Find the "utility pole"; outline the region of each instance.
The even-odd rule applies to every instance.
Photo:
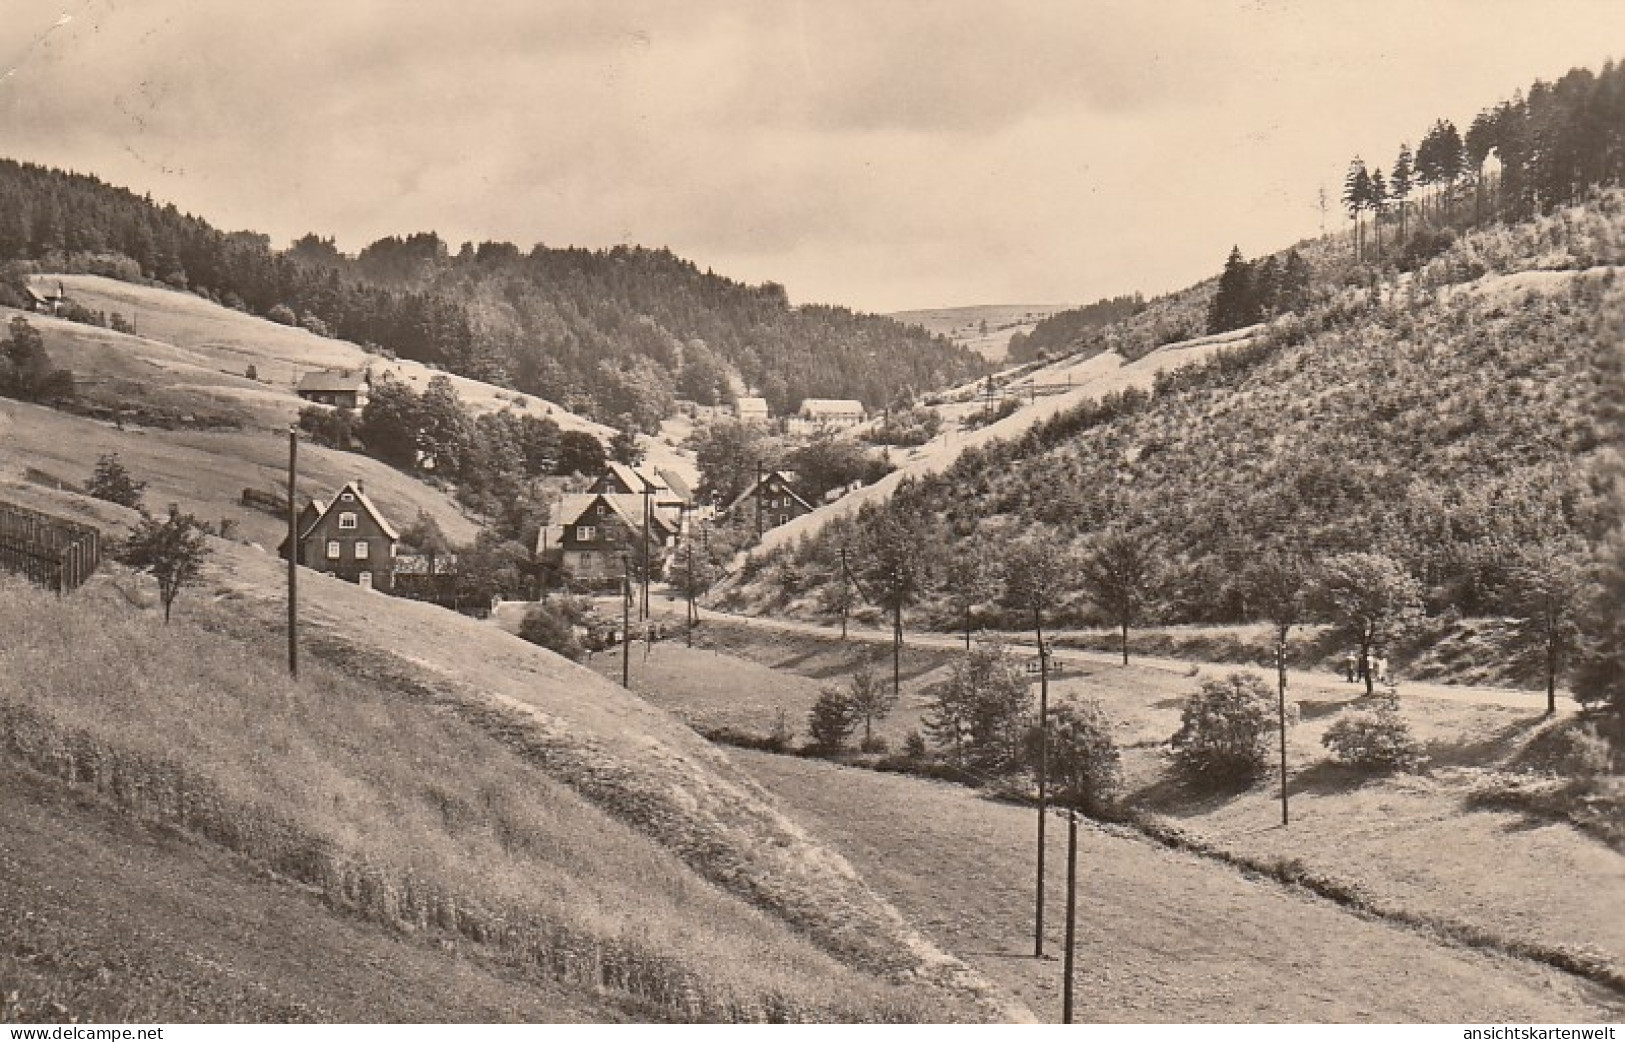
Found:
[[[1037,879],[1035,903],[1035,935],[1034,958],[1043,957],[1046,850],[1048,721],[1047,714],[1047,669],[1049,653],[1043,639],[1040,620],[1037,626],[1040,672],[1040,755],[1038,769]],[[1035,609],[1035,621],[1038,621],[1038,613]]]
[[[290,674],[294,679],[298,679],[298,653],[297,568],[299,553],[299,534],[297,528],[298,512],[296,494],[297,456],[297,429],[290,425],[288,433],[289,441],[288,476],[288,561],[287,584],[288,635],[288,662]]]
[[[648,482],[644,480],[642,496],[643,500],[642,580],[641,597],[639,605],[639,620],[647,619],[649,615],[649,585],[652,567],[650,539],[651,533],[650,490]]]
[[[621,640],[623,650],[622,675],[623,688],[629,688],[630,608],[632,593],[630,566],[630,556],[623,552],[623,624]]]
[[[1288,794],[1286,697],[1287,683],[1286,658],[1286,642],[1284,633],[1277,644],[1276,653],[1278,672],[1279,705],[1278,710],[1280,745],[1281,774],[1280,783],[1281,823],[1284,828],[1289,824]]]
[[[756,534],[759,543],[763,536],[763,512],[764,504],[762,482],[763,484],[763,467],[759,458],[756,463],[756,484],[754,492],[756,503]]]
[[[841,639],[844,643],[847,639],[848,616],[851,594],[849,576],[848,551],[846,547],[842,546],[839,552],[842,571],[842,593],[840,605],[841,615]]]
[[[686,647],[693,648],[693,633],[696,621],[694,571],[694,549],[692,533],[686,536],[687,574],[687,618]]]
[[[1076,897],[1077,827],[1076,808],[1068,808],[1068,845],[1067,890],[1062,1024],[1069,1024],[1073,1022],[1074,1003],[1073,998],[1074,988]]]

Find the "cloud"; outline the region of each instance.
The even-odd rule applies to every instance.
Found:
[[[433,229],[447,237],[598,246],[626,240],[666,246],[737,278],[786,282],[794,296],[882,309],[1004,299],[1039,303],[1169,287],[1215,270],[1233,241],[1251,255],[1316,230],[1315,189],[1336,179],[1349,154],[1386,155],[1440,114],[1462,119],[1531,79],[1607,57],[1596,41],[1625,39],[1625,6],[1582,0],[1540,7],[1489,0],[1369,1],[1354,18],[1345,5],[1224,0],[1013,0],[822,0],[669,2],[489,0],[473,7],[444,0],[283,0],[276,4],[199,5],[189,0],[86,0],[20,14],[1,28],[0,133],[10,155],[96,173],[231,227],[258,228],[282,243],[309,230],[334,235],[351,251],[383,235]]]

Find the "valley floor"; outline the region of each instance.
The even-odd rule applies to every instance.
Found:
[[[1621,997],[1554,970],[1442,944],[1426,935],[1358,917],[1324,900],[1141,840],[1084,826],[1079,841],[1077,1020],[1088,1022],[1354,1022],[1605,1021],[1625,1015]],[[939,943],[967,959],[1043,1016],[1059,1012],[1065,869],[1065,825],[1057,819],[1049,831],[1046,960],[1032,958],[1034,812],[990,801],[963,787],[771,754],[738,751],[732,754],[818,834],[848,857],[866,878]]]

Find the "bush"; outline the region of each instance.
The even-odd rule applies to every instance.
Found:
[[[885,755],[890,752],[890,744],[884,736],[872,735],[861,740],[859,747],[861,752]]]
[[[1374,707],[1344,710],[1323,735],[1322,742],[1341,762],[1365,769],[1387,771],[1412,769],[1420,763],[1419,749],[1412,737],[1408,725],[1399,713],[1397,698],[1384,696]]]
[[[927,746],[925,738],[917,731],[911,730],[906,736],[904,742],[904,753],[907,758],[914,761],[923,760],[927,754]]]
[[[1048,781],[1054,802],[1091,812],[1102,810],[1113,803],[1122,785],[1121,755],[1111,734],[1111,724],[1099,702],[1091,699],[1082,701],[1062,701],[1050,708],[1048,755]],[[1028,746],[1030,759],[1036,769],[1042,737],[1036,726],[1029,734]]]
[[[521,638],[572,660],[578,660],[584,655],[584,649],[576,636],[574,622],[566,606],[550,603],[535,604],[525,612],[518,633]]]
[[[297,324],[297,316],[291,308],[284,304],[279,303],[271,307],[266,314],[266,318],[274,322],[285,325],[292,326]]]
[[[1188,781],[1215,786],[1254,781],[1266,771],[1271,748],[1270,739],[1276,725],[1275,697],[1266,683],[1256,676],[1234,673],[1221,680],[1208,680],[1183,705],[1180,727],[1171,740],[1176,768]]]
[[[147,483],[135,481],[124,466],[116,453],[100,455],[92,476],[85,486],[86,492],[93,497],[138,510],[142,508],[142,495]]]
[[[859,720],[857,709],[847,693],[837,688],[824,687],[809,713],[807,726],[814,748],[826,753],[838,752],[857,727]]]

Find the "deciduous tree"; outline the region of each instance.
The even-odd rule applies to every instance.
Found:
[[[144,517],[131,531],[120,550],[119,558],[132,568],[151,573],[158,582],[165,624],[170,622],[172,605],[181,589],[200,581],[203,563],[209,552],[204,527],[193,515],[181,513],[177,505],[171,504],[167,518],[161,521],[149,516]]]

